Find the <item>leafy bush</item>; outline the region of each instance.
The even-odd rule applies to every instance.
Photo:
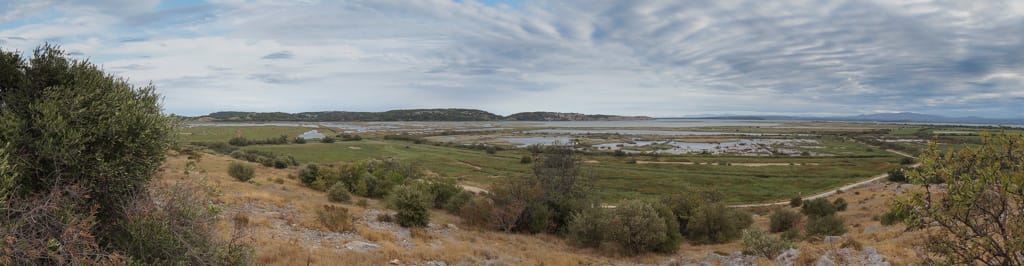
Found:
[[[771,259],[775,258],[784,251],[794,247],[793,243],[786,240],[774,237],[758,229],[748,229],[750,230],[745,230],[743,235],[744,253],[762,256]]]
[[[355,230],[352,216],[346,208],[329,205],[324,205],[322,209],[318,210],[317,215],[318,215],[318,219],[326,229],[336,232],[346,232]]]
[[[123,211],[134,195],[140,194],[165,159],[165,153],[175,137],[173,119],[161,113],[160,98],[153,86],[135,87],[125,79],[106,74],[98,67],[88,62],[72,59],[56,46],[44,45],[35,50],[32,58],[27,60],[17,51],[0,51],[0,139],[10,156],[10,171],[16,173],[12,194],[22,196],[43,195],[56,188],[79,185],[90,196],[83,199],[83,206],[98,205],[96,217],[101,225],[116,225]],[[118,230],[113,226],[99,226],[95,230]],[[111,232],[96,232],[96,235],[107,235]],[[101,246],[109,245],[102,238]]]
[[[520,160],[520,163],[523,164],[528,164],[532,163],[532,157],[528,155],[523,155]]]
[[[427,193],[410,186],[403,185],[394,187],[389,195],[388,203],[391,208],[397,211],[395,217],[398,223],[404,227],[419,227],[426,226],[429,222],[430,217],[429,208],[431,199]]]
[[[750,226],[753,222],[750,214],[742,210],[730,208],[719,202],[706,204],[698,208],[692,217],[691,217],[687,226],[687,238],[697,243],[725,243],[740,238],[743,230]]]
[[[795,227],[800,221],[803,217],[798,213],[788,209],[780,208],[774,211],[770,217],[770,232],[774,233],[787,231]]]
[[[896,169],[889,170],[887,179],[891,182],[902,183],[906,183],[908,182],[905,169],[901,168],[896,168]]]
[[[612,215],[610,210],[599,208],[589,208],[573,215],[567,227],[567,232],[566,236],[569,242],[577,246],[594,248],[598,247],[605,241],[611,240],[609,236],[614,229],[610,225]]]
[[[843,220],[835,215],[833,214],[824,216],[809,216],[809,220],[805,226],[805,231],[808,236],[838,236],[843,234],[847,231]]]
[[[295,138],[294,138],[292,142],[295,144],[306,144],[307,142],[307,140],[305,138],[297,137]]]
[[[792,207],[796,208],[801,206],[803,202],[803,199],[800,197],[795,197],[793,198],[792,198],[789,204]]]
[[[246,182],[252,179],[256,170],[253,166],[237,162],[232,161],[229,165],[228,170],[228,174],[233,177],[240,181]]]
[[[442,208],[446,210],[450,213],[458,213],[461,208],[471,201],[474,195],[472,192],[465,191],[461,191],[461,192],[452,197],[446,202]]]
[[[906,218],[906,214],[897,208],[893,208],[888,211],[882,214],[879,218],[881,225],[890,225],[902,222]]]
[[[319,167],[315,164],[307,164],[301,168],[298,174],[300,181],[304,184],[309,185],[313,183],[317,178],[319,174]]]
[[[335,143],[336,141],[336,139],[330,136],[324,136],[321,140],[322,143]]]
[[[848,208],[848,204],[845,199],[840,197],[833,201],[833,206],[835,206],[836,210],[840,212],[843,211],[844,211]]]
[[[901,159],[899,163],[902,165],[910,165],[915,163],[916,162],[915,159],[909,157],[905,157]]]
[[[800,212],[810,217],[813,216],[827,216],[835,214],[838,211],[835,205],[824,198],[820,198],[812,200],[805,200]]]
[[[439,179],[433,180],[428,183],[425,183],[426,191],[432,199],[432,206],[435,208],[442,208],[454,197],[463,192],[463,188],[457,184],[455,180],[451,178],[441,178]]]
[[[342,203],[347,203],[351,201],[351,197],[347,187],[344,183],[340,182],[336,182],[328,191],[327,195],[330,202]]]
[[[635,200],[624,203],[614,209],[590,208],[574,214],[567,228],[567,237],[570,242],[578,246],[595,248],[611,243],[622,249],[623,253],[631,255],[652,251],[670,253],[677,251],[679,242],[682,238],[678,231],[678,225],[669,208],[657,202]]]

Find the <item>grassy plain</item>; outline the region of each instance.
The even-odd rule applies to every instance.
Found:
[[[179,140],[186,142],[225,142],[234,137],[239,136],[245,137],[251,139],[264,139],[286,135],[291,139],[313,128],[286,126],[203,126],[201,127],[187,127],[180,130]]]

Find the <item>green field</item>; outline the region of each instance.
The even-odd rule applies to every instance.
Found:
[[[839,147],[859,151],[859,156],[871,153],[874,157],[736,157],[716,156],[656,156],[616,157],[609,155],[586,155],[584,169],[595,176],[599,194],[605,202],[615,202],[623,199],[651,197],[681,191],[687,188],[713,188],[725,192],[730,203],[759,202],[786,199],[799,195],[810,195],[885,172],[897,165],[899,157],[884,152],[867,152],[869,147],[853,142],[845,142]],[[390,157],[406,161],[444,176],[455,177],[465,183],[484,187],[500,176],[513,176],[529,174],[530,164],[520,164],[519,159],[528,152],[521,150],[508,150],[492,155],[479,150],[428,144],[415,144],[403,141],[366,140],[351,142],[250,146],[243,148],[291,155],[301,162],[331,163],[336,162],[349,162],[372,158]],[[652,160],[671,161],[753,163],[794,163],[790,165],[756,167],[721,165],[633,164],[629,160]]]
[[[233,137],[240,136],[252,139],[264,139],[286,135],[293,138],[313,128],[281,126],[205,126],[203,127],[191,127],[183,128],[179,133],[179,140],[186,142],[226,142]]]

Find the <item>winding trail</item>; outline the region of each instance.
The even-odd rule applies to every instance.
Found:
[[[810,200],[827,197],[835,194],[839,191],[845,191],[871,183],[888,177],[888,173],[884,173],[872,177],[866,180],[843,186],[839,188],[802,198],[805,200]],[[750,204],[730,205],[729,207],[739,208],[760,207],[764,207],[784,205],[787,205],[791,202],[787,200],[778,202]],[[887,151],[903,156],[911,158],[916,158],[908,154],[891,149]],[[920,167],[921,163],[915,163],[909,167],[914,168]]]

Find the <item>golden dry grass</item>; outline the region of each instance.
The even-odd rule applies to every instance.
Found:
[[[712,252],[729,253],[744,249],[740,241],[717,245],[700,245],[682,244],[677,254],[648,254],[635,257],[621,257],[596,250],[574,248],[558,237],[549,235],[528,235],[472,230],[462,227],[443,234],[425,230],[411,233],[412,237],[398,238],[392,229],[378,229],[356,222],[356,240],[378,243],[380,248],[366,252],[349,251],[343,246],[352,239],[321,237],[318,232],[328,232],[317,220],[316,211],[329,203],[325,194],[305,187],[298,180],[286,178],[295,174],[296,169],[275,169],[253,164],[257,169],[255,177],[250,183],[239,182],[227,175],[227,165],[233,158],[220,155],[205,154],[198,163],[201,174],[188,177],[184,174],[186,157],[171,153],[155,182],[173,182],[187,178],[204,177],[221,192],[220,200],[226,205],[225,217],[232,217],[236,213],[244,214],[252,231],[252,240],[256,248],[258,265],[384,265],[395,259],[406,265],[422,265],[431,260],[439,260],[458,265],[475,265],[488,262],[511,265],[599,265],[622,264],[664,264],[679,257],[697,260]],[[849,227],[848,236],[868,246],[876,247],[895,266],[915,263],[914,243],[920,243],[920,233],[903,233],[903,226],[882,226],[871,218],[886,210],[890,200],[898,193],[894,185],[879,184],[855,189],[829,198],[844,197],[849,203],[849,209],[839,215],[846,220]],[[827,247],[820,241],[799,243],[805,262],[822,254]],[[342,204],[356,217],[360,217],[369,209],[385,210],[384,203],[368,198],[369,205],[366,209],[352,204]],[[461,225],[460,219],[441,211],[432,211],[432,223]],[[757,215],[755,219],[755,226],[768,229],[768,215]],[[231,219],[224,218],[219,226],[226,237],[230,230]],[[764,259],[759,264],[772,265],[772,261]],[[275,179],[283,179],[284,183],[274,183]],[[875,231],[864,232],[869,227]]]

